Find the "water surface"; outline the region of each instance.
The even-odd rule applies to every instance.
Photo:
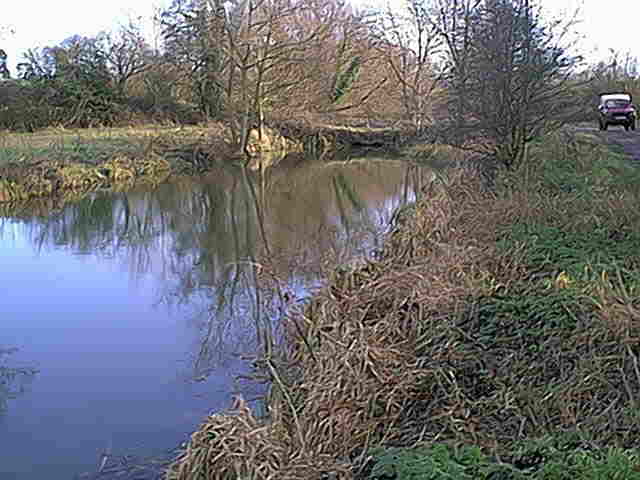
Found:
[[[73,479],[83,472],[96,473],[103,455],[160,455],[184,441],[208,413],[227,408],[236,392],[253,399],[261,388],[235,379],[249,368],[243,357],[256,353],[256,318],[276,319],[291,303],[303,302],[313,287],[319,285],[328,268],[368,254],[377,246],[395,208],[412,198],[414,189],[426,173],[401,162],[369,160],[365,162],[309,164],[272,170],[260,179],[238,170],[222,169],[199,181],[187,180],[127,193],[98,194],[56,210],[28,210],[0,220],[0,349],[18,349],[0,356],[0,479]]]

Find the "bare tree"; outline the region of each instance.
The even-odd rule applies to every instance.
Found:
[[[356,10],[352,5],[337,1],[332,2],[332,23],[321,41],[316,43],[313,49],[309,47],[306,62],[302,64],[307,81],[304,90],[305,95],[299,95],[300,99],[306,97],[308,110],[324,114],[335,114],[348,113],[362,116],[370,114],[371,108],[377,108],[384,104],[388,91],[382,88],[387,82],[390,76],[386,65],[384,56],[377,47],[381,42],[374,32],[376,12],[363,11]],[[316,29],[319,24],[327,24],[326,19],[320,9],[319,13],[312,11],[298,28]],[[313,92],[308,89],[311,85]]]
[[[609,57],[606,61],[602,61],[592,69],[601,87],[606,88],[628,88],[628,84],[639,78],[638,67],[638,59],[630,52],[622,52],[611,49],[609,53]]]
[[[310,65],[309,52],[321,51],[323,45],[331,36],[340,11],[341,3],[316,0],[239,0],[235,2],[223,2],[219,0],[176,0],[169,11],[163,15],[168,55],[177,63],[189,65],[203,99],[217,99],[215,107],[218,114],[226,119],[232,128],[233,143],[241,152],[246,150],[250,130],[255,127],[261,135],[267,113],[284,108],[287,101],[309,84],[315,70],[303,67]]]
[[[265,113],[279,107],[291,91],[308,82],[309,71],[301,67],[308,63],[308,51],[317,51],[331,36],[333,28],[339,17],[340,4],[315,0],[307,0],[300,2],[289,0],[243,0],[229,13],[226,28],[227,39],[226,46],[231,63],[229,71],[229,85],[236,83],[239,88],[235,97],[236,113],[235,118],[239,120],[236,125],[238,144],[242,149],[246,149],[248,134],[252,124],[256,125],[260,136],[265,122]],[[311,16],[316,17],[316,22],[310,23],[306,21]]]
[[[464,114],[467,110],[466,105],[466,95],[468,78],[473,41],[474,22],[472,17],[483,0],[435,0],[433,11],[433,20],[440,35],[446,47],[446,67],[449,92],[456,92],[449,104],[450,111],[455,121],[455,129],[460,132],[464,126]]]
[[[380,14],[376,32],[382,41],[380,47],[384,53],[394,78],[400,88],[402,105],[406,118],[410,118],[419,131],[432,121],[429,109],[433,95],[439,82],[440,76],[437,64],[437,56],[442,46],[443,40],[433,20],[433,0],[408,0],[404,11],[388,5],[385,11]]]
[[[146,42],[139,26],[130,21],[127,25],[122,25],[115,31],[101,34],[99,38],[102,51],[108,67],[111,72],[114,83],[117,90],[120,94],[124,94],[126,83],[134,76],[143,72],[149,67],[153,53],[150,47]]]
[[[0,47],[0,79],[10,79],[10,73],[8,69],[7,62],[8,56],[5,50]],[[2,39],[9,35],[13,34],[14,30],[10,27],[6,26],[0,26],[0,39]]]
[[[6,53],[3,49],[0,49],[0,79],[9,79],[10,77],[10,73],[7,66],[7,59],[8,57]]]
[[[182,72],[182,82],[191,94],[190,100],[194,102],[206,119],[220,117],[225,108],[225,69],[228,65],[228,59],[224,52],[226,12],[222,1],[202,0],[174,0],[171,6],[160,14],[160,21],[165,47],[165,59],[176,67],[176,71]]]
[[[448,79],[450,92],[453,99],[451,106],[457,125],[458,143],[472,143],[482,151],[491,153],[500,164],[508,168],[522,161],[525,157],[527,144],[537,137],[560,127],[573,119],[582,108],[577,98],[577,86],[571,77],[582,58],[568,53],[569,42],[568,35],[572,20],[545,21],[538,7],[528,0],[440,0],[439,26],[447,44],[450,67]],[[464,14],[452,19],[451,12],[461,8]]]

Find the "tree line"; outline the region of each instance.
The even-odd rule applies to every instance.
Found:
[[[80,127],[103,126],[152,121],[192,123],[216,120],[225,122],[231,134],[231,142],[241,151],[246,145],[249,131],[280,120],[346,117],[410,125],[420,132],[436,133],[447,142],[493,154],[503,165],[510,166],[522,160],[527,142],[563,124],[586,116],[598,89],[637,89],[638,78],[635,59],[612,52],[612,62],[589,66],[575,51],[574,20],[546,18],[536,0],[408,0],[403,10],[357,8],[340,0],[176,0],[155,19],[161,33],[157,45],[149,45],[140,25],[133,21],[93,37],[72,36],[58,45],[30,49],[18,65],[17,79],[0,83],[0,128],[29,131],[52,125]],[[7,52],[0,50],[0,77],[7,77]]]

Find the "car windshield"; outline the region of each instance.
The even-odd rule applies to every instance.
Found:
[[[605,105],[609,108],[624,108],[629,106],[630,102],[626,100],[619,99],[615,100],[608,100]]]

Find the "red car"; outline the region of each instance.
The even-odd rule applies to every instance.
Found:
[[[632,103],[632,98],[630,94],[623,92],[610,92],[600,94],[600,103],[598,107],[599,115],[599,126],[600,130],[607,130],[609,125],[620,125],[624,126],[625,130],[635,130],[636,124],[636,109]]]

